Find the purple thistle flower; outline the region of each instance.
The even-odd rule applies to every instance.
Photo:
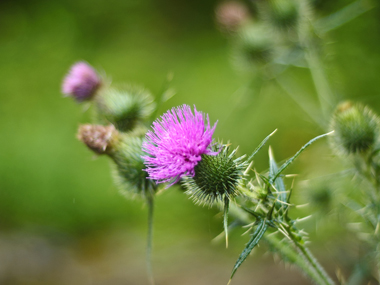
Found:
[[[217,155],[220,151],[212,151],[212,137],[217,121],[211,129],[208,115],[206,115],[207,121],[206,125],[203,112],[198,112],[194,105],[194,114],[192,113],[191,106],[184,105],[168,111],[153,123],[153,131],[149,131],[146,135],[146,140],[143,144],[141,149],[151,156],[143,156],[144,162],[147,168],[145,170],[149,176],[148,178],[154,180],[158,183],[170,182],[170,186],[178,182],[182,176],[190,176],[194,177],[195,173],[194,169],[200,160],[202,154],[211,155]]]
[[[90,65],[85,62],[76,62],[71,68],[69,72],[66,76],[63,81],[62,88],[62,92],[67,95],[72,95],[77,101],[81,102],[86,100],[90,100],[94,95],[99,87],[101,83],[101,79],[96,72]]]

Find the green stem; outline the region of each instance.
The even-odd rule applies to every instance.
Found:
[[[316,114],[313,109],[312,106],[308,106],[303,97],[305,96],[299,96],[295,94],[295,93],[289,85],[289,84],[284,81],[286,80],[279,78],[281,77],[277,77],[275,78],[276,82],[281,89],[286,92],[287,95],[305,112],[317,125],[321,127],[321,129],[324,129],[325,127],[319,115]]]
[[[153,194],[149,193],[148,192],[146,199],[147,199],[148,211],[148,225],[147,246],[147,250],[146,254],[147,264],[147,271],[149,280],[151,285],[155,285],[152,267],[152,263],[151,259],[152,251],[153,231],[153,223],[154,203],[154,198]]]
[[[334,283],[328,276],[321,266],[313,256],[307,248],[298,242],[294,242],[296,249],[286,245],[278,238],[274,235],[267,235],[262,238],[269,244],[269,246],[273,249],[279,253],[282,257],[284,261],[288,261],[296,265],[300,269],[312,280],[317,284],[322,285],[333,285]],[[245,224],[249,224],[252,222],[249,215],[244,211],[240,208],[231,203],[229,213],[233,216],[238,220]],[[295,241],[295,237],[292,232],[293,238]]]
[[[334,101],[332,89],[331,89],[328,81],[325,75],[323,66],[322,65],[315,49],[308,40],[306,44],[307,49],[305,57],[309,67],[314,84],[318,97],[323,115],[324,115],[325,119],[329,118],[329,116],[334,105],[333,101]]]
[[[225,195],[224,202],[224,226],[225,236],[226,244],[226,248],[228,248],[228,221],[229,203],[229,198],[226,196]]]
[[[334,283],[331,279],[327,273],[308,249],[304,245],[295,235],[291,227],[287,227],[286,229],[290,239],[291,239],[296,248],[300,253],[303,257],[304,259],[313,269],[316,272],[323,283],[319,284],[334,285]]]
[[[304,256],[299,254],[294,248],[290,247],[285,243],[283,242],[277,237],[273,235],[268,235],[263,239],[268,243],[269,247],[275,249],[280,255],[283,259],[298,266],[298,268],[317,284],[323,284],[319,275],[316,271],[305,262]]]

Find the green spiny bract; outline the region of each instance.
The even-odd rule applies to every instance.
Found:
[[[125,132],[132,130],[138,123],[144,121],[151,115],[155,108],[155,104],[151,95],[148,91],[137,87],[130,87],[125,91],[121,91],[114,89],[105,90],[97,100],[98,112],[100,118],[111,123],[120,131]]]
[[[197,203],[211,205],[216,201],[225,201],[225,198],[230,199],[234,197],[238,194],[238,188],[244,179],[244,173],[248,165],[244,160],[243,162],[244,156],[234,159],[235,150],[228,154],[229,146],[224,146],[222,151],[217,156],[202,155],[202,159],[195,167],[195,176],[193,177],[187,176],[183,178],[183,184],[187,190],[186,193]]]
[[[144,154],[141,148],[144,138],[124,134],[120,136],[119,144],[114,148],[115,150],[110,155],[116,165],[115,177],[116,183],[120,186],[122,193],[126,195],[127,197],[133,195],[140,195],[144,197],[151,195],[156,191],[157,187],[153,181],[147,178],[147,172],[143,171],[145,167],[142,157]]]
[[[351,102],[344,102],[338,106],[332,119],[331,128],[335,130],[335,133],[333,137],[333,141],[334,145],[341,153],[348,154],[364,153],[374,148],[375,145],[378,139],[379,131],[379,119],[370,109],[359,104],[354,104]]]

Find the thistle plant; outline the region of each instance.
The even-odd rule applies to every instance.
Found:
[[[310,2],[305,0],[272,0],[253,2],[251,9],[238,2],[225,2],[217,10],[216,18],[221,29],[232,41],[234,63],[248,74],[249,80],[246,90],[256,89],[262,84],[276,84],[311,117],[319,128],[328,132],[309,141],[292,157],[280,164],[275,161],[273,151],[269,147],[269,170],[260,171],[253,169],[254,158],[275,132],[269,135],[248,155],[239,155],[238,149],[213,138],[217,123],[212,124],[208,115],[187,105],[175,106],[156,119],[162,102],[170,97],[167,87],[156,99],[144,88],[129,86],[123,89],[114,88],[94,69],[85,62],[75,63],[65,78],[62,87],[63,93],[72,97],[78,102],[92,102],[95,114],[93,122],[79,127],[78,137],[87,147],[98,155],[106,155],[112,160],[114,180],[126,198],[139,197],[148,205],[148,233],[147,260],[148,274],[152,285],[154,281],[150,260],[152,250],[154,198],[161,188],[174,189],[177,183],[185,190],[185,194],[198,205],[218,208],[223,214],[223,226],[226,244],[228,248],[228,232],[240,225],[247,229],[248,241],[231,270],[230,283],[239,268],[258,244],[265,243],[271,252],[281,257],[283,261],[295,265],[316,284],[335,284],[332,279],[306,246],[308,238],[298,223],[305,218],[292,218],[292,209],[297,206],[292,201],[293,183],[289,188],[285,172],[290,164],[313,142],[331,134],[330,142],[335,152],[346,160],[347,165],[353,166],[361,182],[361,199],[346,194],[341,203],[361,216],[364,224],[363,230],[367,235],[366,244],[369,251],[358,264],[358,269],[376,267],[380,276],[380,190],[379,119],[375,113],[363,105],[350,102],[343,103],[334,109],[338,100],[324,70],[323,53],[323,35],[353,19],[372,7],[359,1],[326,18],[316,19]],[[283,79],[283,75],[291,67],[300,67],[309,69],[319,103],[308,104],[298,91],[295,83]],[[347,284],[356,284],[358,274],[355,270]],[[375,274],[361,270],[361,280]],[[250,11],[256,11],[256,15],[250,15]]]
[[[154,196],[162,184],[169,188],[178,182],[186,189],[185,193],[197,204],[221,207],[224,214],[223,226],[228,246],[228,231],[230,227],[229,216],[240,224],[249,227],[252,236],[233,268],[231,278],[255,246],[264,238],[269,244],[272,251],[276,252],[299,267],[313,280],[318,284],[334,284],[305,246],[302,232],[295,228],[296,221],[289,218],[290,194],[282,180],[282,173],[303,150],[314,141],[324,136],[317,137],[309,142],[293,157],[278,168],[271,154],[270,159],[270,170],[268,174],[261,174],[251,169],[254,157],[274,133],[267,136],[251,155],[237,156],[237,148],[231,150],[231,145],[216,141],[212,137],[218,122],[211,126],[209,116],[187,105],[173,108],[154,121],[149,131],[150,114],[154,113],[155,104],[148,93],[139,89],[116,90],[109,86],[96,90],[96,96],[92,95],[85,99],[94,103],[96,115],[94,124],[80,125],[77,137],[91,150],[99,155],[106,155],[113,161],[115,182],[126,197],[142,197],[146,202],[149,208],[147,263],[151,283],[154,283],[150,259],[152,247],[153,209]],[[80,90],[87,90],[85,94],[94,94],[93,86],[89,86],[86,77],[78,75],[76,86]],[[290,242],[283,243],[272,233],[282,233]],[[98,82],[105,80],[98,78]]]
[[[351,195],[347,192],[341,194],[341,203],[362,217],[364,224],[358,236],[366,236],[367,251],[364,258],[357,260],[357,268],[348,279],[348,284],[357,284],[371,277],[379,280],[380,276],[379,261],[379,211],[380,207],[379,190],[379,120],[376,114],[367,107],[360,103],[344,102],[338,105],[341,98],[330,81],[325,69],[324,41],[329,32],[338,28],[360,16],[375,6],[375,1],[354,1],[340,10],[328,16],[319,18],[313,8],[312,1],[302,0],[253,1],[249,10],[256,11],[255,20],[250,22],[229,38],[235,47],[232,51],[235,65],[248,74],[248,84],[241,96],[245,96],[249,93],[257,95],[262,84],[271,84],[276,86],[302,109],[306,115],[312,119],[319,128],[327,131],[335,129],[335,134],[331,138],[331,145],[333,150],[344,162],[358,182],[356,186],[362,195]],[[307,70],[314,85],[317,102],[315,102],[300,91],[296,82],[286,75],[288,70],[299,68]],[[271,50],[270,56],[256,57],[261,60],[252,60],[252,50],[260,51],[257,47],[261,42],[263,35],[273,40],[267,42],[267,50]],[[365,268],[373,268],[377,263],[377,269],[375,274]],[[258,187],[262,196],[262,188]]]
[[[361,269],[375,267],[378,276],[380,276],[380,236],[379,232],[380,222],[380,173],[379,146],[380,138],[379,134],[380,130],[380,120],[378,116],[366,106],[357,103],[349,102],[343,102],[337,107],[330,125],[336,129],[336,134],[331,138],[331,143],[336,152],[348,166],[354,166],[355,172],[359,183],[355,185],[361,193],[359,197],[346,194],[345,205],[362,219],[358,236],[365,236],[364,241],[368,248],[368,252],[358,264],[356,268],[357,274],[363,279],[371,275],[370,271]]]

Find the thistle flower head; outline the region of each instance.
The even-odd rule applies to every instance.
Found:
[[[76,62],[71,68],[69,72],[66,76],[63,81],[62,88],[62,92],[67,95],[72,96],[79,102],[80,102],[92,99],[101,84],[101,80],[96,72],[90,65],[85,62]]]
[[[80,126],[78,132],[77,136],[79,140],[86,144],[88,148],[89,148],[93,151],[98,154],[104,154],[108,152],[111,148],[112,140],[117,133],[113,125],[106,126],[98,125],[85,124]]]
[[[238,194],[238,186],[244,181],[244,173],[248,165],[247,161],[243,161],[244,157],[234,158],[237,148],[229,154],[229,147],[225,145],[223,149],[217,156],[202,155],[202,159],[195,167],[195,174],[193,177],[187,176],[183,178],[183,184],[187,190],[186,192],[196,203],[212,205],[216,201],[225,201],[225,198],[230,199]]]
[[[205,121],[205,116],[202,112],[198,112],[194,106],[194,114],[190,106],[184,105],[176,108],[173,108],[161,116],[161,120],[156,120],[153,124],[153,131],[149,131],[146,135],[146,142],[143,143],[142,148],[148,155],[143,156],[146,167],[145,171],[149,174],[149,178],[156,181],[157,183],[170,182],[170,186],[176,183],[184,176],[195,176],[194,168],[201,160],[203,154],[210,155],[217,155],[218,151],[211,149],[212,143],[212,136],[216,126],[210,127],[209,117],[206,115],[207,124]]]
[[[351,102],[345,102],[340,104],[334,114],[331,126],[335,131],[333,138],[333,142],[338,150],[344,154],[357,153],[363,153],[373,148],[378,138],[379,132],[379,119],[370,109],[359,104],[354,104]]]

